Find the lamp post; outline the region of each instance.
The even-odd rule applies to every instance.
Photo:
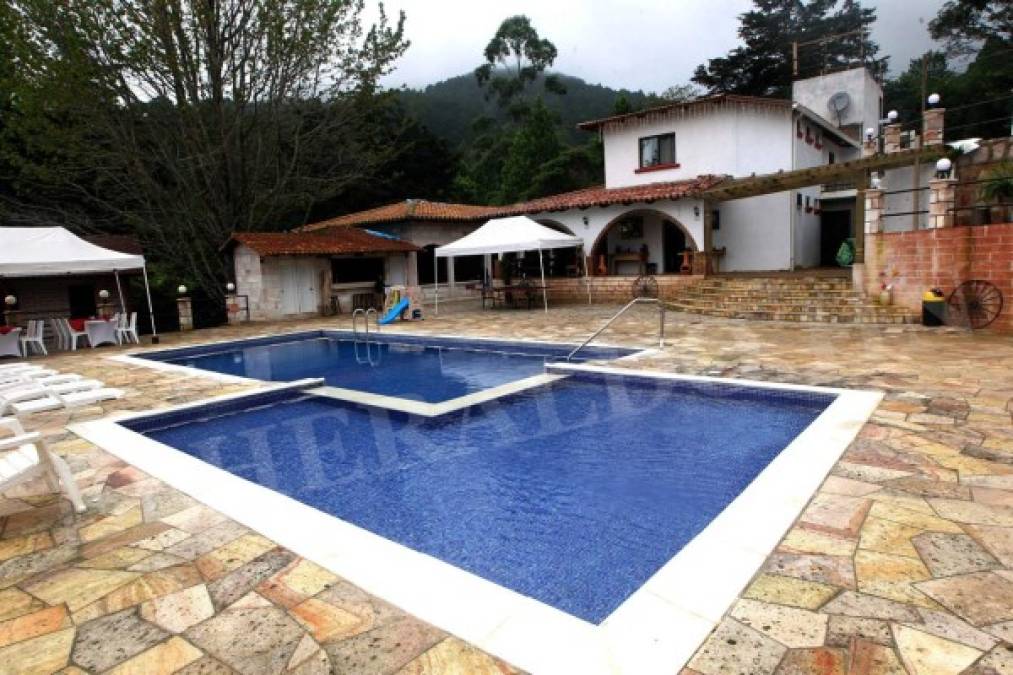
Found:
[[[14,313],[17,302],[17,297],[12,294],[7,294],[4,299],[5,308],[4,315],[4,320],[6,325],[12,325],[11,316]]]
[[[177,299],[177,307],[179,323],[179,327],[181,331],[191,330],[194,328],[192,304],[191,298],[187,295],[188,291],[187,287],[182,284],[177,287],[177,292],[179,296]]]
[[[111,315],[109,303],[110,293],[107,289],[102,289],[98,291],[98,296],[100,301],[97,309],[98,311],[98,315],[103,318],[109,318]]]

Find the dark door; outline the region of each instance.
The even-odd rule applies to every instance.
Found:
[[[75,284],[68,287],[68,298],[71,317],[78,318],[95,316],[97,312],[95,296],[95,288],[94,284]]]
[[[683,258],[682,254],[686,247],[686,238],[684,232],[672,222],[666,220],[663,223],[663,262],[664,266],[663,273],[670,274],[679,272],[681,267]]]
[[[842,243],[851,236],[851,212],[847,210],[840,211],[823,211],[821,215],[821,222],[820,265],[826,267],[837,266],[836,257]]]

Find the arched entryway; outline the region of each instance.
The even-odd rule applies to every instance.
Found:
[[[698,244],[682,223],[668,214],[654,209],[633,209],[616,217],[600,233],[591,249],[592,262],[591,273],[598,275],[679,274],[683,264],[683,251],[698,251]]]

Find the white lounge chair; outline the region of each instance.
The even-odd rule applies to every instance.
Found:
[[[44,342],[44,320],[29,320],[27,323],[27,329],[25,333],[21,338],[22,348],[23,353],[27,356],[31,353],[31,348],[36,348],[44,355],[49,355]]]
[[[77,341],[82,338],[87,340],[87,333],[84,331],[77,331],[71,326],[68,319],[59,319],[62,323],[66,339],[67,339],[70,350],[76,351],[77,347]]]
[[[38,432],[27,433],[16,418],[0,418],[0,429],[6,430],[11,435],[0,438],[0,494],[21,483],[42,475],[51,489],[63,491],[78,513],[86,511],[86,507],[68,466],[62,458],[48,450]]]
[[[120,315],[119,322],[116,332],[117,338],[120,344],[130,343],[131,342],[136,344],[140,343],[137,331],[137,312],[130,312],[129,315],[125,314]]]
[[[39,377],[52,376],[58,373],[54,370],[35,366],[31,368],[0,372],[0,384],[4,384],[14,382],[21,381],[27,378],[34,379]]]
[[[0,415],[11,409],[17,410],[15,404],[37,402],[41,406],[44,401],[48,405],[51,399],[59,396],[99,390],[104,387],[104,383],[98,380],[90,379],[79,379],[47,386],[33,382],[25,383],[21,386],[0,392]],[[53,407],[40,407],[40,411],[62,407],[58,404]],[[28,410],[22,412],[34,412],[37,410]]]
[[[17,362],[12,362],[0,364],[0,373],[4,373],[14,371],[40,367],[35,364],[23,361],[19,361]]]
[[[44,389],[46,395],[17,402],[12,402],[8,404],[15,414],[19,415],[68,408],[80,407],[108,400],[117,399],[123,396],[124,391],[116,388],[103,387],[65,393],[58,392],[58,387],[49,387]]]
[[[20,375],[16,378],[8,380],[0,380],[0,391],[6,391],[31,385],[52,386],[82,380],[82,376],[74,373],[59,373],[46,369],[40,369],[39,373],[31,372]]]

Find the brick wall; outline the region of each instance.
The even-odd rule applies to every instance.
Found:
[[[632,289],[636,276],[605,276],[603,277],[590,277],[592,303],[624,303],[632,299]],[[548,295],[550,300],[556,302],[587,302],[587,289],[584,278],[547,278]],[[701,280],[703,276],[693,275],[661,275],[655,277],[658,283],[660,296],[664,299],[673,298],[678,289]]]
[[[894,285],[894,303],[920,310],[922,293],[928,288],[941,287],[947,295],[961,282],[972,279],[986,280],[996,285],[1004,296],[1004,310],[990,328],[1013,332],[1013,223],[889,233],[866,234],[865,285],[871,296],[880,290],[880,271],[885,272]]]

